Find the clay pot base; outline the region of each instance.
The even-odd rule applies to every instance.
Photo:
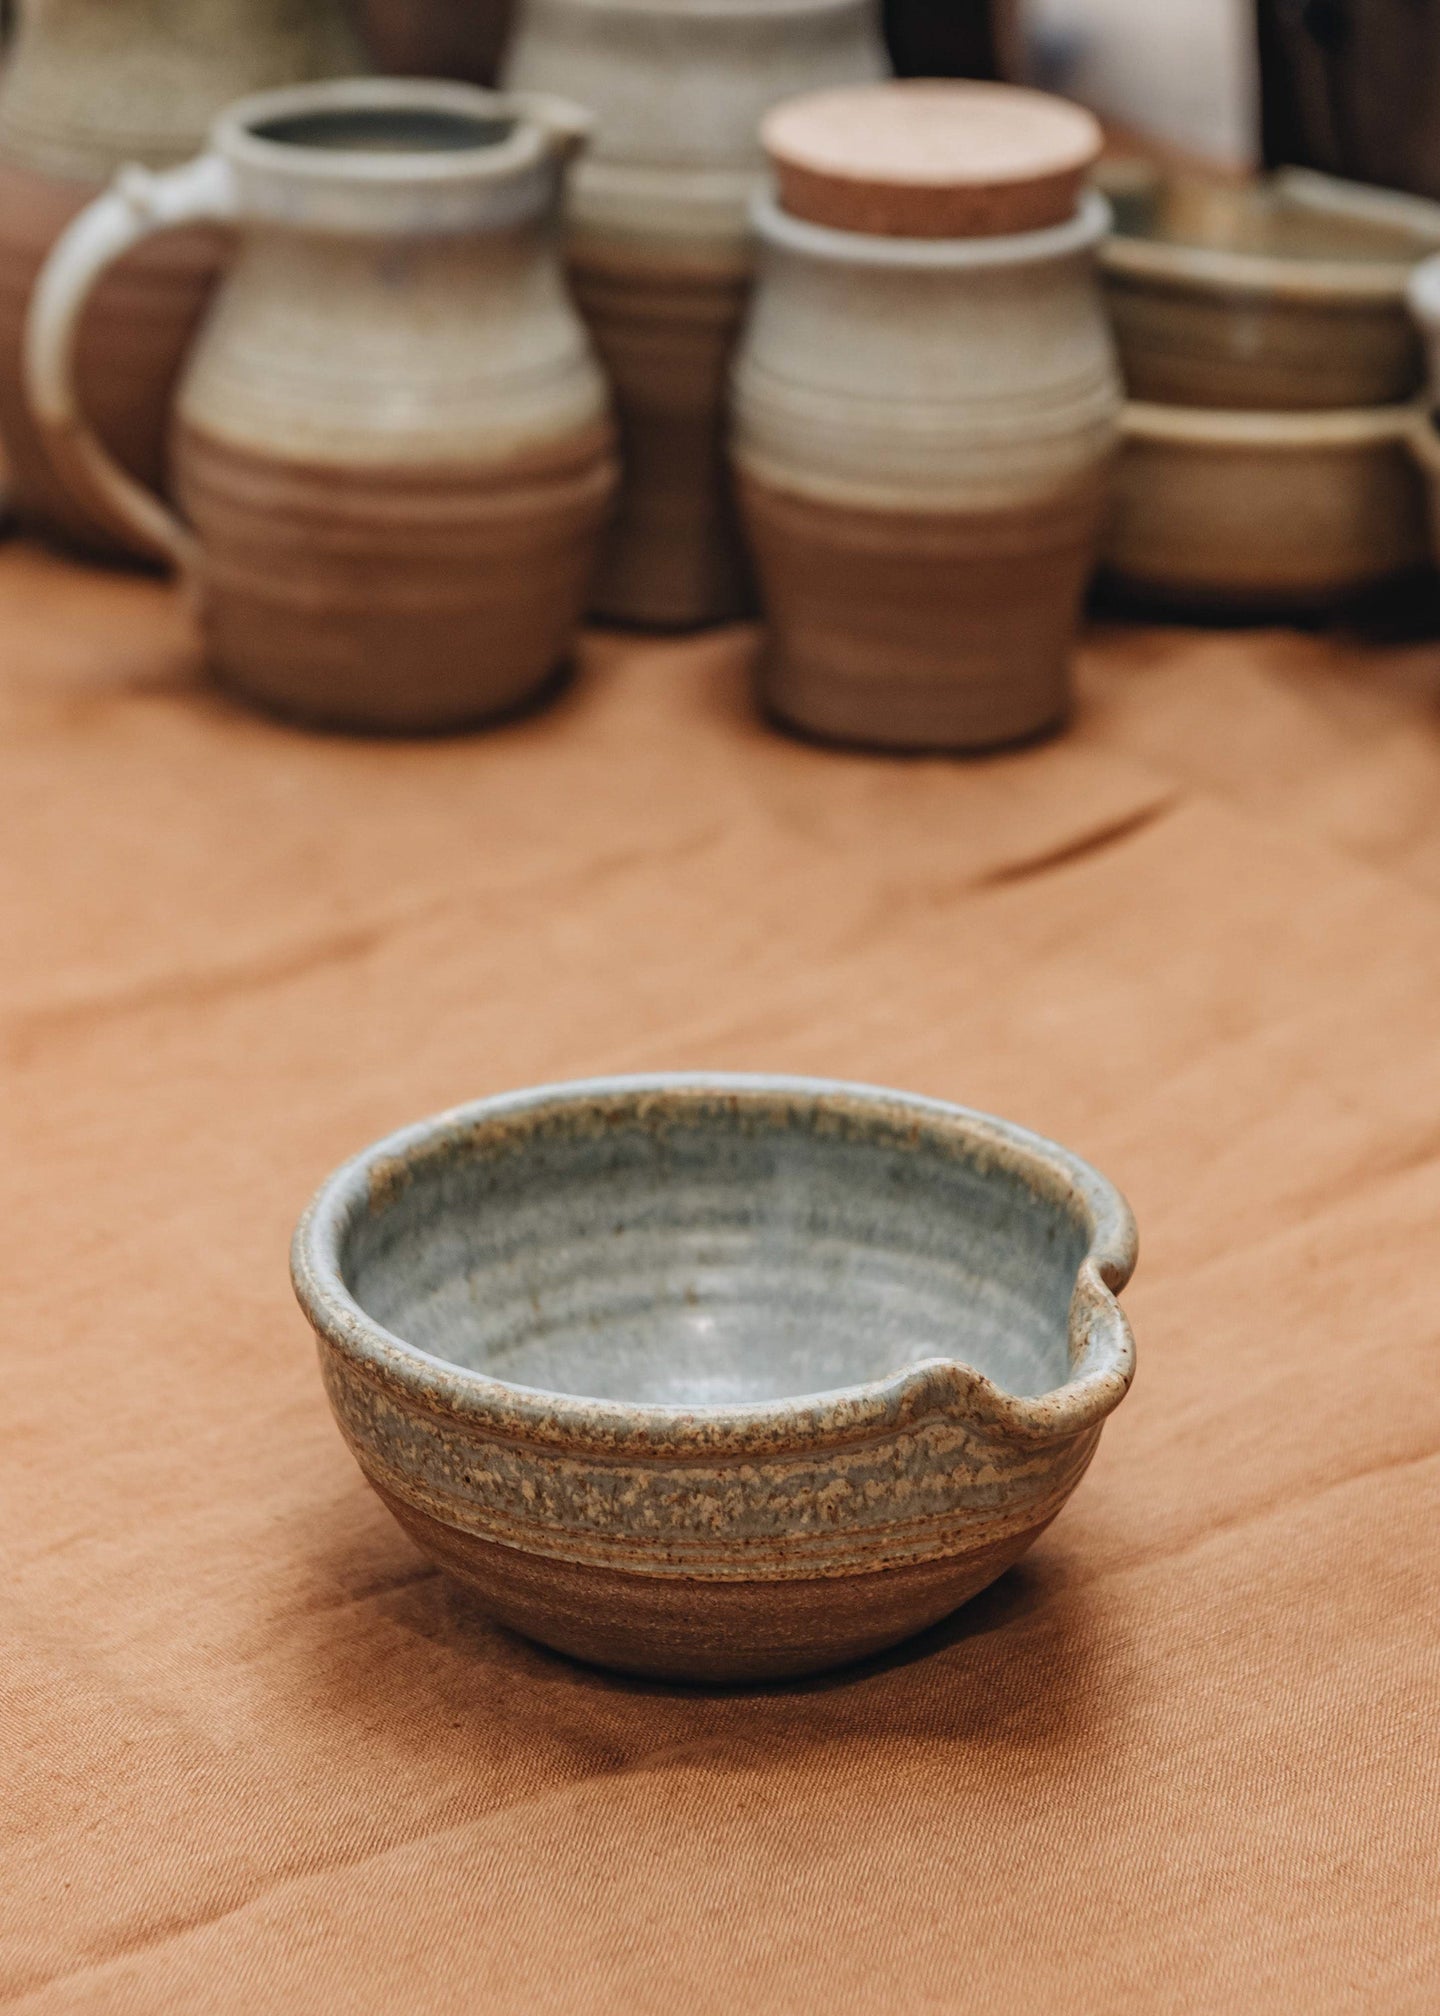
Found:
[[[741,468],[741,504],[759,561],[772,630],[760,677],[761,701],[775,716],[820,739],[892,750],[975,752],[1029,740],[1062,724],[1068,708],[1070,651],[1100,532],[1105,496],[1104,476],[1048,504],[981,514],[889,511],[826,503],[772,485]]]
[[[209,657],[222,684],[277,713],[316,725],[372,732],[430,733],[467,726],[520,709],[552,684],[571,650],[617,474],[611,433],[600,427],[478,479],[473,470],[360,469],[288,464],[232,446],[182,422],[176,433],[181,501],[200,539],[202,620]]]
[[[846,1665],[880,1653],[940,1621],[990,1584],[1026,1552],[1051,1520],[952,1558],[846,1576],[764,1580],[708,1579],[682,1574],[653,1574],[547,1558],[495,1543],[444,1524],[371,1482],[382,1500],[424,1553],[475,1594],[486,1613],[511,1630],[588,1663],[644,1677],[732,1685],[787,1679]]]
[[[616,513],[606,536],[590,610],[601,621],[654,629],[686,629],[735,620],[755,613],[755,587],[741,537],[725,451],[725,408],[730,361],[748,297],[748,276],[732,264],[712,267],[639,260],[588,248],[571,259],[575,295],[614,388],[620,423],[623,477]]]
[[[226,233],[196,228],[158,238],[125,257],[100,283],[82,321],[76,376],[83,409],[110,451],[128,472],[154,491],[165,488],[167,423],[175,385],[225,255]],[[26,310],[33,282],[55,237],[99,191],[100,184],[58,182],[0,163],[0,427],[11,503],[22,523],[86,555],[109,560],[149,561],[113,529],[77,506],[56,479],[31,420],[21,387],[21,349]]]

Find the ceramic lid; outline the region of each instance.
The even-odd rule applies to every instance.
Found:
[[[778,180],[780,206],[790,214],[816,224],[868,234],[918,238],[957,238],[1020,233],[1061,224],[1074,213],[1084,175],[1101,151],[1103,135],[1092,114],[1064,100],[1019,87],[977,82],[908,80],[823,91],[784,101],[766,116],[760,134]]]

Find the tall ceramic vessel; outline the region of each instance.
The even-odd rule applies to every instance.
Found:
[[[55,482],[37,441],[20,392],[21,332],[32,282],[55,238],[123,163],[165,167],[194,153],[219,108],[246,91],[364,67],[340,0],[94,0],[22,0],[0,80],[0,431],[14,504],[33,525],[102,552],[128,547],[77,506]],[[213,230],[196,230],[136,253],[108,278],[86,319],[79,366],[86,402],[107,444],[133,474],[155,487],[164,480],[166,420],[173,383],[223,254],[223,239]]]
[[[897,748],[982,748],[1052,728],[1065,715],[1069,651],[1106,504],[1121,400],[1116,364],[1094,273],[1094,249],[1109,223],[1103,199],[1078,187],[1099,132],[1079,110],[1002,86],[902,84],[796,100],[765,123],[780,189],[755,209],[763,256],[755,305],[737,367],[734,454],[770,628],[762,694],[771,711],[819,736]]]
[[[27,333],[27,385],[54,464],[90,508],[186,570],[197,593],[213,668],[228,685],[283,713],[339,726],[402,731],[458,727],[532,698],[570,651],[617,472],[606,388],[565,284],[556,238],[564,165],[586,133],[586,114],[560,101],[510,98],[457,83],[354,79],[256,96],[221,115],[208,154],[164,175],[135,170],[74,222],[39,277]],[[98,445],[75,393],[75,334],[89,289],[117,256],[152,233],[199,222],[230,223],[241,238],[178,389],[174,446],[176,487],[188,524],[129,479]]]
[[[754,269],[746,207],[764,175],[758,125],[768,106],[801,89],[881,76],[886,68],[875,0],[527,0],[506,73],[514,86],[562,91],[597,112],[596,142],[573,181],[570,214],[571,277],[617,391],[625,469],[624,488],[597,590],[596,613],[619,621],[682,626],[724,619],[746,609],[749,591],[722,446],[728,368]]]
[[[360,0],[360,18],[367,46],[377,66],[386,73],[492,83],[514,18],[514,0]]]

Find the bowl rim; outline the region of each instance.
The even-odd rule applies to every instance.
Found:
[[[1303,169],[1281,168],[1263,177],[1237,184],[1217,183],[1243,200],[1291,207],[1388,234],[1408,234],[1416,248],[1413,256],[1356,260],[1323,255],[1297,256],[1196,245],[1117,227],[1100,249],[1105,273],[1176,292],[1218,294],[1247,299],[1262,297],[1315,307],[1404,306],[1409,279],[1417,266],[1440,251],[1440,205]],[[1170,178],[1163,169],[1135,178],[1143,192],[1157,196]]]
[[[498,90],[460,80],[376,75],[317,79],[249,93],[225,106],[210,123],[210,146],[241,170],[283,176],[289,182],[323,188],[340,181],[364,189],[419,191],[497,183],[548,164],[558,130],[574,141],[587,137],[593,123],[585,109],[545,94]],[[482,127],[492,125],[507,129],[493,140],[438,150],[353,146],[318,149],[263,131],[280,122],[368,112],[434,114]]]
[[[518,1441],[600,1453],[655,1457],[747,1454],[867,1440],[940,1413],[981,1423],[1008,1437],[1040,1444],[1066,1439],[1101,1423],[1127,1391],[1134,1372],[1134,1342],[1116,1297],[1133,1272],[1138,1244],[1134,1219],[1120,1191],[1080,1157],[1024,1127],[951,1103],[871,1085],[788,1075],[721,1073],[656,1073],[553,1083],[457,1106],[389,1134],[346,1161],[323,1182],[296,1227],[291,1254],[293,1288],[322,1346],[337,1354],[348,1370],[397,1403]],[[651,1101],[821,1105],[855,1118],[927,1127],[1041,1188],[1071,1209],[1090,1237],[1077,1269],[1070,1311],[1071,1375],[1065,1383],[1039,1396],[1015,1396],[958,1359],[926,1358],[885,1377],[820,1392],[745,1404],[674,1406],[591,1398],[519,1385],[435,1356],[386,1329],[359,1306],[342,1279],[338,1260],[348,1228],[359,1210],[380,1209],[416,1159],[444,1140],[559,1107],[600,1102],[638,1111]]]
[[[1100,263],[1107,276],[1148,283],[1169,291],[1221,297],[1260,297],[1321,307],[1372,305],[1403,310],[1410,271],[1428,255],[1418,250],[1415,262],[1346,262],[1336,259],[1283,259],[1275,255],[1181,245],[1118,230],[1100,244]]]

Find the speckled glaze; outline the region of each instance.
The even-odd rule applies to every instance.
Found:
[[[364,1474],[414,1537],[502,1622],[573,1656],[657,1676],[735,1682],[814,1671],[873,1653],[940,1619],[1016,1560],[1064,1505],[1133,1376],[1133,1342],[1116,1298],[1135,1264],[1134,1224],[1121,1196],[1080,1159],[1024,1130],[950,1105],[870,1088],[799,1079],[661,1076],[541,1088],[454,1110],[381,1141],[331,1176],[298,1227],[291,1258],[297,1295],[316,1331],[327,1395]]]

